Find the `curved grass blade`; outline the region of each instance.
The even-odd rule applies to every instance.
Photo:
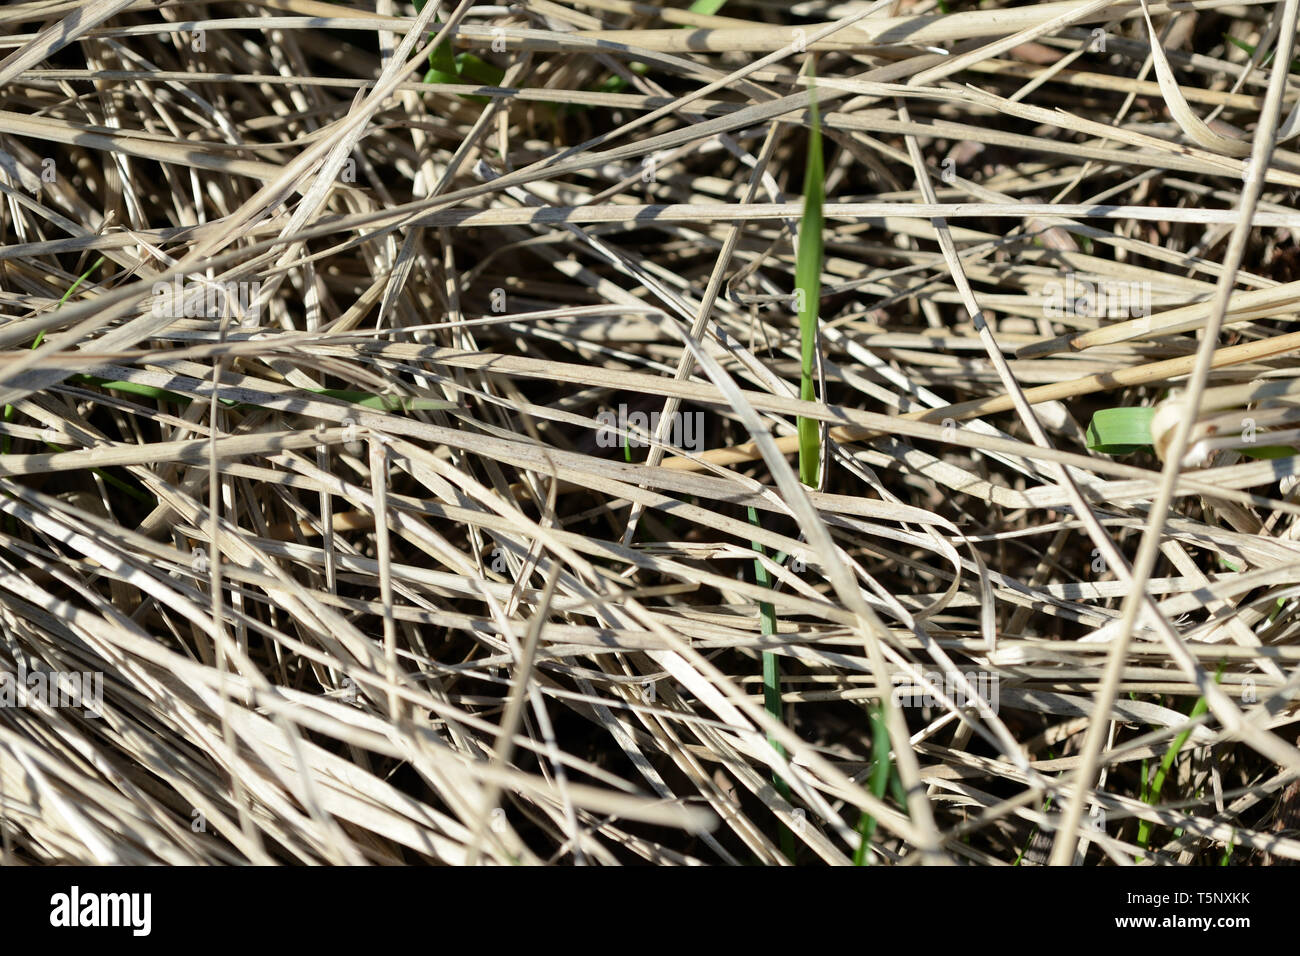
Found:
[[[1094,414],[1086,433],[1088,447],[1092,450],[1111,455],[1125,455],[1152,448],[1151,424],[1155,414],[1154,407],[1121,407],[1099,410]]]
[[[1155,407],[1120,407],[1099,410],[1095,413],[1086,431],[1087,445],[1091,450],[1110,455],[1124,455],[1153,450],[1152,424],[1155,414]],[[1235,449],[1242,456],[1253,459],[1273,459],[1290,457],[1298,453],[1294,447],[1282,445],[1261,445],[1244,439]]]

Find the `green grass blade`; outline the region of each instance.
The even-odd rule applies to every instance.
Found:
[[[1244,457],[1254,459],[1274,459],[1291,457],[1297,453],[1297,449],[1290,446],[1262,445],[1244,444],[1235,450]]]
[[[1228,42],[1243,50],[1253,57],[1255,53],[1256,46],[1224,34],[1224,39]],[[1271,51],[1264,59],[1260,66],[1265,68],[1273,61],[1274,57],[1275,51]],[[1295,73],[1300,73],[1300,57],[1292,61],[1290,72]]]
[[[1013,866],[1021,866],[1024,858],[1033,843],[1034,838],[1039,833],[1039,829],[1036,824],[1031,830],[1029,837],[1019,852]],[[1052,802],[1052,797],[1048,796],[1040,811],[1045,814],[1051,808]]]
[[[450,38],[434,47],[429,54],[429,69],[422,80],[429,84],[475,84],[487,86],[497,86],[504,77],[505,71],[469,52],[455,53]],[[491,97],[464,95],[463,99],[480,103],[489,103]],[[443,24],[435,18],[431,24],[433,31],[430,35],[431,40]],[[421,12],[425,0],[417,0],[415,6],[417,13]]]
[[[810,128],[804,189],[804,205],[797,243],[796,266],[796,299],[798,307],[801,344],[801,399],[811,401],[816,399],[815,376],[821,272],[823,257],[823,203],[824,174],[822,140],[818,108],[815,99],[810,104]],[[799,417],[797,424],[799,443],[799,468],[801,481],[808,486],[817,486],[821,453],[820,442],[820,424],[814,419]]]
[[[1149,805],[1154,806],[1158,801],[1167,776],[1175,761],[1182,747],[1190,736],[1190,729],[1178,735],[1165,755],[1143,799]],[[1139,820],[1137,843],[1144,850],[1148,848],[1154,824],[1147,820]],[[1198,699],[1189,716],[1194,719],[1204,713],[1209,708],[1204,697]]]
[[[1151,427],[1155,412],[1155,407],[1120,407],[1099,410],[1095,413],[1086,431],[1086,440],[1090,450],[1111,455],[1125,455],[1152,450],[1153,441]],[[1244,440],[1235,450],[1245,457],[1255,459],[1272,459],[1290,457],[1297,454],[1297,449],[1290,446],[1262,445]]]
[[[82,275],[78,277],[60,299],[55,311],[62,307],[80,285],[86,279],[105,261],[105,257],[100,256],[95,261]],[[12,422],[15,414],[14,406],[7,404],[4,409],[3,418],[6,423]],[[11,445],[10,437],[6,435],[0,443],[0,453],[8,455]],[[37,349],[42,343],[45,336],[44,329],[35,336],[31,349]]]
[[[883,799],[892,777],[896,777],[890,754],[890,739],[881,708],[877,705],[872,705],[869,710],[873,734],[872,754],[873,760],[868,784],[870,792],[879,799]],[[854,854],[854,866],[869,866],[868,849],[877,827],[877,820],[873,815],[863,812],[859,824],[860,842]]]
[[[86,279],[105,261],[104,257],[100,255],[95,261],[85,272],[80,275],[64,294],[59,301],[58,307],[62,307],[81,284]],[[43,340],[44,336],[43,330],[37,337],[32,347],[36,349]]]
[[[1221,866],[1230,866],[1232,855],[1235,848],[1235,828],[1231,831],[1230,839],[1225,847],[1224,853],[1219,864]]]
[[[1151,425],[1155,412],[1154,407],[1122,407],[1099,410],[1095,413],[1087,429],[1087,446],[1092,450],[1111,455],[1125,455],[1150,448],[1152,444]]]
[[[1184,745],[1191,735],[1191,727],[1177,736],[1164,756],[1150,784],[1141,798],[1149,805],[1154,807],[1159,799],[1166,779]],[[1146,820],[1139,820],[1137,843],[1142,849],[1147,850],[1155,824]],[[1208,706],[1205,697],[1200,697],[1196,702],[1188,716],[1193,720],[1207,712]],[[1223,670],[1222,664],[1215,676],[1215,682],[1219,683]]]
[[[771,651],[762,651],[764,701],[765,709],[775,720],[784,722],[781,695],[781,672],[779,659]],[[777,630],[774,608],[770,602],[759,602],[761,635],[768,637],[775,635]],[[793,834],[782,824],[780,837],[783,852],[791,862],[795,862],[796,848]],[[762,562],[756,558],[754,562],[756,581],[762,587],[772,587],[771,578]],[[788,803],[791,799],[791,793],[787,784],[778,774],[773,774],[773,786]],[[787,755],[782,743],[769,736],[769,743],[783,758]],[[755,508],[748,507],[749,522],[756,526],[761,526]],[[753,548],[760,556],[765,554],[765,548],[758,542],[750,542]]]

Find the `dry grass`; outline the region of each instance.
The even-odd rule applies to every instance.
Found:
[[[55,2],[0,7],[0,344],[0,437],[0,669],[102,674],[98,714],[22,694],[0,709],[0,853],[6,863],[850,863],[869,815],[873,863],[1281,863],[1300,859],[1294,803],[1300,647],[1300,381],[1299,75],[1272,68],[1297,57],[1295,2],[949,4],[730,0],[713,16],[619,0],[519,0],[504,6],[271,0]],[[800,402],[795,246],[812,97],[819,103],[827,163],[818,402]],[[1123,458],[1089,450],[1084,431],[1096,409],[1155,405],[1154,447]],[[422,84],[433,33],[505,71],[499,86]],[[1149,295],[1150,316],[1050,306],[1052,282]],[[802,487],[793,469],[799,416],[826,424],[822,487]],[[602,411],[664,412],[651,447],[604,440]],[[872,704],[882,704],[898,785],[874,796]],[[764,650],[781,662],[780,709],[764,701]],[[1145,785],[1175,740],[1185,740],[1157,797]],[[695,448],[669,447],[671,422],[703,423]],[[936,694],[925,708],[895,698],[898,682]],[[1284,456],[1252,460],[1246,431]],[[961,707],[972,685],[998,694]],[[188,309],[155,290],[182,287]]]

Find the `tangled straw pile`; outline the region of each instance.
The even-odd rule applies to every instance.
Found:
[[[1300,859],[1295,697],[1300,675],[1300,556],[1296,437],[1300,91],[1294,2],[788,2],[731,0],[678,9],[620,0],[515,0],[505,5],[298,0],[42,0],[0,8],[0,343],[0,672],[0,850],[6,863],[935,863],[1272,863]],[[814,103],[826,156],[815,401],[801,401],[796,253]],[[1085,433],[1095,411],[1165,404],[1118,456]],[[822,422],[820,488],[799,483],[798,419]]]

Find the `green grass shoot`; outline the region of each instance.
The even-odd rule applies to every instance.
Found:
[[[1091,450],[1112,455],[1127,455],[1152,447],[1151,425],[1155,414],[1154,407],[1122,407],[1097,410],[1087,429],[1087,443]]]
[[[158,503],[153,496],[131,484],[99,468],[91,468],[91,472],[111,487],[126,495],[152,508]],[[56,306],[55,311],[61,308],[80,286],[104,261],[104,256],[99,256],[88,269],[77,278],[63,295]],[[4,411],[4,419],[6,423],[11,422],[15,414],[14,405],[6,405]],[[45,339],[45,332],[41,331],[34,339],[30,349],[38,349]],[[6,435],[0,445],[0,452],[8,455],[11,445],[10,437]],[[45,442],[46,446],[57,452],[66,451],[63,447],[51,442]]]
[[[1166,780],[1182,748],[1191,735],[1192,729],[1188,728],[1177,736],[1164,756],[1148,787],[1145,781],[1145,764],[1141,800],[1151,806],[1155,806],[1159,799]],[[1139,820],[1137,843],[1144,851],[1148,848],[1155,824],[1147,820]],[[1206,713],[1208,706],[1205,697],[1200,697],[1194,705],[1188,717],[1193,720]],[[1221,664],[1214,681],[1218,683],[1224,670]]]
[[[74,293],[77,288],[104,262],[104,257],[100,256],[95,261],[82,275],[78,277],[60,299],[55,311],[61,308]],[[4,409],[3,418],[6,423],[10,423],[14,420],[15,410],[13,405],[7,403]],[[0,442],[0,453],[5,454],[9,453],[11,445],[10,437],[6,434]],[[42,331],[35,337],[31,348],[36,349],[41,345],[46,334]]]
[[[1256,46],[1224,34],[1224,39],[1228,42],[1252,56],[1255,54]],[[1300,73],[1300,57],[1292,61],[1290,72],[1295,73]],[[1266,68],[1273,60],[1275,51],[1271,51],[1264,59],[1261,66]]]
[[[1039,827],[1034,825],[1027,840],[1014,861],[1013,866],[1020,866],[1023,860],[1033,843],[1035,837],[1039,831]],[[1046,799],[1040,811],[1045,814],[1051,808],[1053,798],[1049,795]]]
[[[1231,833],[1230,839],[1227,844],[1219,864],[1221,866],[1229,866],[1231,863],[1231,859],[1236,846],[1235,835],[1235,827]]]
[[[1153,449],[1151,426],[1156,408],[1143,406],[1102,409],[1095,412],[1086,431],[1088,449],[1101,453],[1120,456]],[[1273,459],[1297,455],[1297,448],[1279,445],[1263,445],[1244,441],[1236,450],[1245,457],[1255,459]]]
[[[868,708],[873,733],[872,762],[868,783],[870,792],[879,799],[883,799],[892,777],[897,778],[890,754],[890,738],[881,707],[874,704]],[[860,842],[854,854],[854,866],[870,865],[868,849],[877,827],[877,820],[873,815],[863,812],[859,822]]]
[[[764,703],[767,711],[775,720],[783,722],[783,709],[781,697],[781,672],[779,659],[774,652],[764,650],[762,655]],[[778,633],[773,605],[768,602],[760,602],[760,628],[763,637],[770,637]],[[782,824],[780,835],[782,850],[791,862],[795,862],[796,846],[793,834]],[[772,587],[771,578],[762,562],[756,558],[754,562],[756,581],[761,587]],[[791,793],[787,784],[778,774],[773,774],[773,783],[776,790],[788,803],[791,799]],[[781,742],[769,737],[769,743],[783,758],[787,755]],[[748,508],[749,522],[756,526],[760,525],[756,509],[752,506]],[[751,542],[753,549],[760,555],[765,555],[765,548],[759,542]]]
[[[491,63],[467,51],[457,54],[453,52],[451,41],[447,40],[433,47],[429,55],[430,66],[424,77],[424,82],[430,84],[475,84],[485,86],[498,86],[504,77],[505,71]],[[462,99],[484,104],[490,102],[490,97],[463,94]],[[427,0],[415,0],[415,10],[420,13]],[[430,34],[431,40],[442,23],[435,18],[432,24],[435,32]]]
[[[815,379],[821,268],[823,263],[823,205],[824,171],[822,141],[818,108],[815,97],[810,101],[810,123],[804,189],[804,208],[797,241],[796,268],[796,293],[801,343],[801,376],[800,399],[813,402],[816,398]],[[806,485],[814,487],[818,484],[820,457],[820,424],[817,420],[800,416],[797,420],[800,480]],[[810,91],[814,88],[810,71]]]

